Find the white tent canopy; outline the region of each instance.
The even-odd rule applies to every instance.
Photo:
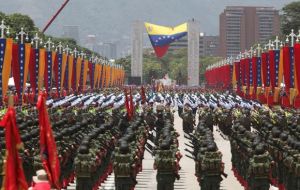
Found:
[[[9,77],[8,86],[11,87],[15,86],[15,82],[13,77],[11,77],[10,79]],[[26,87],[29,87],[31,85],[28,83],[26,83]]]

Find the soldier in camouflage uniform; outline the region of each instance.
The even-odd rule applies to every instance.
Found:
[[[249,190],[269,190],[270,186],[269,181],[269,177],[271,166],[271,158],[269,154],[265,149],[263,144],[262,146],[261,144],[256,146],[255,150],[255,154],[250,160],[250,165],[248,171]]]
[[[195,125],[195,116],[190,108],[186,105],[184,108],[184,112],[179,116],[182,118],[183,124],[182,122],[183,127],[183,131],[186,133],[192,133]]]
[[[207,146],[207,150],[204,155],[201,162],[201,181],[200,179],[201,190],[219,190],[220,188],[220,183],[222,180],[221,174],[225,173],[224,172],[224,165],[222,162],[222,156],[221,152],[217,150],[217,145],[216,147],[215,143],[212,143]]]
[[[120,140],[120,145],[117,152],[115,153],[114,164],[113,164],[115,176],[115,184],[116,190],[131,190],[134,186],[136,183],[133,172],[133,168],[135,167],[132,155],[130,153],[130,149],[128,143],[124,140]]]

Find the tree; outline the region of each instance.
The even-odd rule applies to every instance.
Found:
[[[19,13],[16,13],[6,16],[5,21],[10,28],[10,32],[12,35],[12,37],[15,37],[15,34],[19,32],[21,28],[22,27],[23,27],[25,32],[29,32],[29,35],[32,36],[37,32],[38,32],[38,28],[36,27],[35,26],[34,22],[29,16],[20,14]]]
[[[128,55],[128,57],[122,58],[116,60],[116,64],[123,66],[123,69],[124,67],[126,77],[131,76],[131,59]]]
[[[170,51],[162,58],[158,58],[152,53],[145,53],[143,61],[143,79],[144,83],[150,84],[152,78],[158,79],[162,78],[165,74],[169,74],[170,78],[176,81],[178,85],[187,84],[188,75],[187,72],[187,49],[183,48],[178,50]],[[206,70],[207,66],[217,62],[222,59],[219,57],[214,57],[209,56],[205,57],[200,57],[200,72],[199,70],[200,77],[200,83],[205,82],[204,74]],[[131,68],[131,62],[130,57],[127,57],[116,60],[116,63],[121,65],[125,68],[126,76],[130,76]],[[144,52],[149,52],[148,50]]]
[[[12,37],[15,41],[16,34],[19,33],[22,27],[24,28],[24,32],[27,32],[29,35],[29,39],[31,39],[35,36],[36,32],[42,38],[43,42],[46,42],[50,37],[56,46],[57,45],[58,45],[60,41],[64,47],[69,46],[69,48],[74,49],[75,47],[78,51],[82,51],[85,52],[87,56],[91,56],[92,55],[96,56],[101,57],[99,54],[88,49],[78,45],[74,39],[68,38],[61,38],[53,37],[49,35],[46,35],[40,32],[38,28],[35,26],[34,22],[29,16],[17,13],[16,13],[9,15],[5,15],[4,13],[0,12],[0,21],[4,19],[6,26],[7,24],[10,28],[10,33],[9,37]],[[42,47],[42,45],[39,46]]]
[[[293,2],[289,4],[288,4],[282,8],[283,16],[282,14],[281,28],[282,34],[288,34],[292,31],[290,30],[293,29],[297,32],[300,28],[300,1],[296,1],[298,2]]]

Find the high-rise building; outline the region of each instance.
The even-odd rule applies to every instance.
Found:
[[[216,56],[218,55],[219,43],[219,37],[217,36],[208,36],[204,33],[200,33],[199,40],[199,56]],[[183,48],[187,48],[187,36],[184,37],[170,44],[170,51]]]
[[[113,42],[107,42],[99,44],[98,43],[96,51],[98,52],[102,55],[108,58],[109,59],[116,59],[117,57],[117,44]]]
[[[233,6],[228,6],[220,16],[220,51],[219,49],[220,56],[224,57],[235,56],[246,49],[249,49],[253,44],[266,42],[271,37],[279,34],[280,30],[280,22],[279,11],[272,7],[255,7]]]
[[[74,39],[78,43],[80,39],[79,38],[79,26],[77,25],[64,25],[63,28],[63,37],[70,38]]]

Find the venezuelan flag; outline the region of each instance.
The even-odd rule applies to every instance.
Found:
[[[73,55],[69,55],[69,59],[68,62],[69,60],[68,64],[68,68],[69,68],[67,72],[68,72],[68,89],[71,89],[72,87],[73,70],[74,55],[73,57]]]
[[[60,92],[62,96],[63,93],[63,89],[64,85],[66,68],[68,61],[68,55],[64,53],[63,53],[61,69],[61,73],[60,84]]]
[[[88,72],[88,60],[84,60],[83,65],[84,63],[83,68],[83,86],[82,84],[83,89],[81,89],[85,91],[86,89],[87,76]]]
[[[160,58],[164,56],[168,50],[169,46],[169,44],[181,38],[187,34],[188,27],[187,23],[182,24],[172,28],[173,27],[168,27],[156,25],[149,23],[145,23],[145,26],[151,42],[157,56],[158,57]]]
[[[0,81],[0,99],[2,102],[2,98],[6,96],[6,93],[8,89],[8,81],[10,76],[11,70],[12,52],[13,43],[13,39],[9,38],[7,39],[0,39],[0,72],[2,73],[2,77]]]

